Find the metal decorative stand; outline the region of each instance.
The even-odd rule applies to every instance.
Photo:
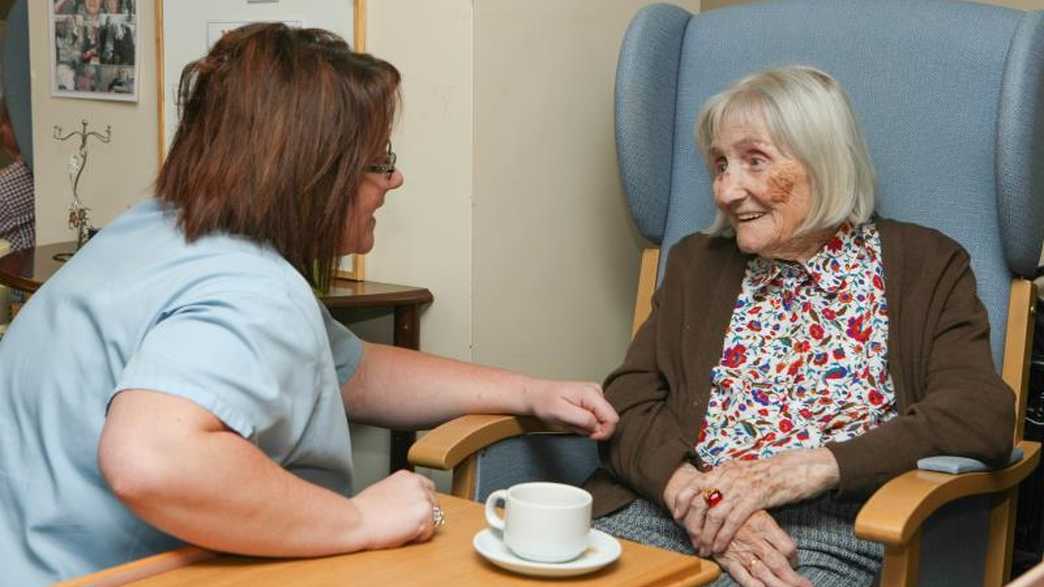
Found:
[[[69,178],[72,186],[73,200],[69,209],[68,223],[70,228],[77,231],[77,237],[76,250],[79,250],[96,231],[89,221],[89,209],[83,203],[78,194],[78,184],[87,162],[88,153],[87,146],[88,138],[93,137],[104,143],[109,143],[111,139],[111,126],[107,125],[104,135],[98,132],[87,130],[88,124],[87,120],[82,120],[82,130],[72,131],[64,135],[61,126],[53,126],[53,138],[62,142],[74,137],[79,137],[80,141],[78,151],[71,156],[68,169]],[[68,253],[54,256],[59,260],[67,260],[73,253]]]

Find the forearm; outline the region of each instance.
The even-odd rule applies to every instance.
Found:
[[[366,549],[367,543],[359,512],[350,500],[329,490],[302,480],[282,469],[256,448],[233,432],[212,432],[179,444],[156,461],[155,477],[149,482],[115,480],[113,488],[119,498],[136,514],[150,524],[187,542],[211,549],[242,554],[265,556],[320,556]]]
[[[353,421],[393,428],[425,429],[464,414],[483,413],[529,414],[532,410],[527,393],[534,380],[530,377],[500,369],[485,367],[390,346],[366,343],[362,360],[355,374],[341,389],[347,411]]]
[[[668,508],[673,508],[679,494],[688,487],[723,490],[736,484],[751,485],[762,495],[759,502],[760,507],[769,508],[810,499],[839,486],[840,470],[838,464],[830,450],[822,448],[791,450],[760,461],[743,461],[727,462],[712,470],[701,472],[688,463],[680,465],[671,476],[663,490],[663,499]]]
[[[827,445],[840,465],[841,477],[839,490],[842,495],[860,497],[868,495],[898,475],[917,468],[917,461],[922,458],[939,455],[956,455],[980,460],[994,467],[1004,467],[1012,449],[1012,414],[1014,410],[1011,393],[1004,387],[986,401],[969,402],[959,395],[942,393],[915,405],[905,413],[851,440]],[[979,391],[984,395],[993,392],[984,384]]]

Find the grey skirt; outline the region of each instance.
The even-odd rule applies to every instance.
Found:
[[[853,532],[854,520],[862,504],[838,502],[828,495],[816,499],[782,507],[769,511],[777,523],[797,543],[798,561],[797,572],[818,587],[836,586],[840,587],[872,585],[881,567],[884,552],[883,545],[857,538]],[[686,531],[673,520],[671,516],[657,505],[639,498],[623,509],[594,520],[594,527],[618,537],[686,554],[695,554]],[[738,585],[724,572],[713,585],[718,587]]]

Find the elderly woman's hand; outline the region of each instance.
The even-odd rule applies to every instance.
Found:
[[[666,503],[675,519],[685,525],[699,554],[703,556],[724,552],[739,529],[754,512],[811,498],[835,486],[839,479],[838,465],[829,449],[820,448],[808,450],[791,450],[763,460],[727,462],[704,474],[687,464],[678,469],[669,482],[664,494]],[[715,490],[721,496],[717,501],[706,499]]]
[[[811,587],[811,582],[797,574],[793,567],[797,561],[797,546],[791,538],[766,511],[761,510],[754,513],[740,528],[725,551],[713,557],[733,579],[745,587]]]
[[[528,412],[549,423],[563,426],[578,433],[586,435],[595,440],[604,440],[610,438],[620,417],[605,399],[601,388],[598,384],[590,382],[560,381],[533,379],[525,385],[525,399]]]

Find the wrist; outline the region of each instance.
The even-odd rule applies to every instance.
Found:
[[[814,496],[829,490],[838,486],[840,479],[839,467],[835,458],[829,449],[821,447],[809,451],[804,468],[805,477],[809,480]]]
[[[518,407],[518,413],[524,415],[540,417],[539,403],[543,392],[543,380],[519,374],[517,376],[519,380],[518,384],[521,390],[519,397],[521,401]]]
[[[677,493],[694,477],[700,475],[700,471],[688,462],[683,462],[673,472],[666,485],[662,496],[665,504],[672,504]]]
[[[343,522],[341,535],[343,552],[357,552],[375,549],[375,538],[365,512],[365,505],[358,496],[347,500],[348,504]]]

